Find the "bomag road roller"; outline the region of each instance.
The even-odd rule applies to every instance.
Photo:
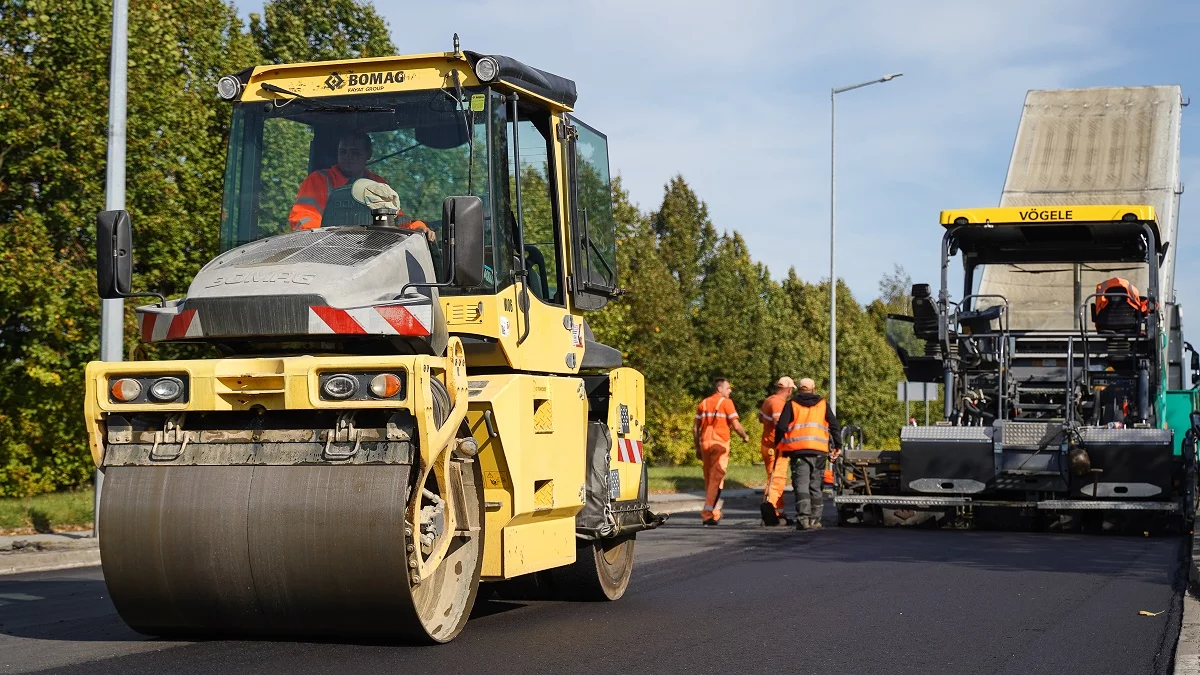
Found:
[[[481,583],[537,573],[561,596],[617,600],[630,582],[636,534],[663,522],[648,510],[644,455],[644,380],[615,349],[597,342],[582,315],[618,295],[607,137],[572,117],[576,84],[506,57],[461,51],[456,38],[454,52],[250,68],[220,80],[217,93],[233,105],[220,225],[221,252],[196,274],[185,296],[136,308],[142,341],[207,344],[213,358],[88,364],[85,411],[91,451],[104,476],[99,515],[103,574],[119,615],[137,631],[154,635],[286,635],[446,642],[463,630]],[[108,211],[98,217],[98,272],[101,297],[155,296],[132,288],[132,226],[126,212]]]

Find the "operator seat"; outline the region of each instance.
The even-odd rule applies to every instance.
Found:
[[[914,319],[913,328],[915,336],[920,339],[928,341],[938,341],[938,314],[936,306],[933,301],[929,284],[913,284],[911,292],[911,305]]]

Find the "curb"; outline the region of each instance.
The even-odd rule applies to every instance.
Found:
[[[100,550],[96,547],[62,551],[51,551],[0,555],[0,575],[7,575],[32,572],[40,572],[92,566],[100,564]]]
[[[649,496],[649,506],[654,512],[669,513],[699,513],[703,508],[705,501],[703,493],[685,492],[687,493],[668,493]],[[735,489],[723,491],[720,502],[723,507],[734,503],[756,502],[762,500],[762,489]]]

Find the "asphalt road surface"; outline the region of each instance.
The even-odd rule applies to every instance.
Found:
[[[757,513],[731,510],[719,528],[701,528],[696,514],[679,514],[665,527],[638,537],[638,566],[626,597],[614,603],[515,602],[481,598],[464,632],[448,646],[419,647],[372,644],[271,641],[167,642],[147,639],[124,627],[109,601],[99,568],[0,577],[0,672],[138,673],[438,673],[701,673],[928,674],[1168,674],[1180,623],[1185,582],[1183,539],[980,532],[829,528],[813,533],[757,526]]]

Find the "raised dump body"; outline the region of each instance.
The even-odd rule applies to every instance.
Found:
[[[1029,220],[1036,222],[1046,207],[1058,205],[1144,204],[1154,207],[1165,255],[1160,265],[1160,302],[1174,302],[1173,284],[1181,184],[1179,171],[1182,100],[1179,85],[1134,87],[1104,87],[1083,89],[1033,90],[1027,93],[999,206],[1043,208],[1029,210]],[[1113,276],[1126,276],[1143,292],[1149,287],[1144,270],[1121,264],[1076,264],[1031,263],[1018,265],[989,265],[983,270],[978,293],[1002,295],[1009,300],[1012,330],[1078,330],[1075,308],[1103,280]]]

